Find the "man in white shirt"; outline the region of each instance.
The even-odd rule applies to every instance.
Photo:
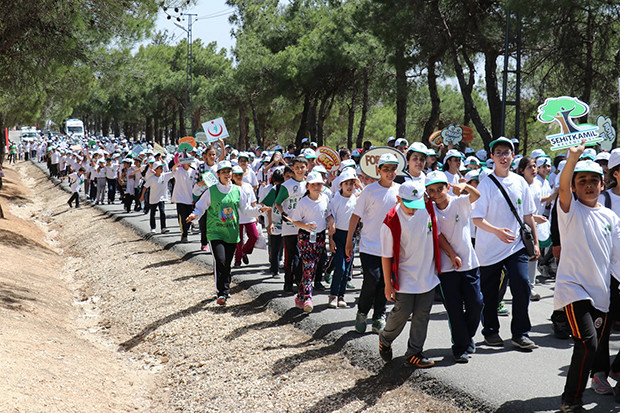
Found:
[[[476,203],[472,216],[474,224],[478,227],[475,250],[480,264],[480,278],[484,304],[482,322],[486,345],[503,347],[503,341],[499,335],[499,323],[497,310],[502,269],[506,269],[513,298],[513,319],[511,324],[512,342],[516,347],[523,349],[531,349],[537,346],[528,336],[531,326],[529,315],[530,288],[528,272],[528,262],[529,258],[520,235],[520,226],[498,186],[494,182],[493,177],[503,187],[521,218],[532,230],[535,248],[534,260],[539,258],[538,241],[533,215],[536,211],[534,201],[527,182],[521,177],[509,171],[514,157],[514,144],[506,138],[502,137],[490,143],[491,158],[494,162],[494,172],[477,186],[481,196]]]

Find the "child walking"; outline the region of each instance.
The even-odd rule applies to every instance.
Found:
[[[169,232],[166,226],[165,203],[167,200],[167,186],[168,182],[173,176],[173,172],[163,172],[164,165],[162,162],[158,162],[153,165],[154,166],[152,175],[146,179],[141,196],[140,201],[143,202],[145,198],[145,193],[149,188],[148,201],[150,208],[150,223],[151,233],[156,233],[156,225],[155,214],[159,208],[161,233],[163,234]]]
[[[298,239],[298,247],[303,270],[302,277],[295,300],[296,306],[310,313],[313,309],[312,293],[315,271],[319,260],[325,251],[325,238],[328,219],[333,225],[333,217],[328,217],[329,197],[323,191],[323,178],[319,172],[310,172],[306,180],[307,193],[299,201],[296,208],[292,211],[291,216],[294,225],[299,228]]]
[[[395,303],[384,328],[379,334],[379,352],[384,361],[389,362],[392,358],[392,343],[402,331],[410,315],[412,315],[406,355],[406,365],[419,368],[430,368],[435,362],[425,357],[422,351],[427,334],[427,328],[434,297],[434,289],[439,283],[434,258],[434,249],[431,217],[425,207],[424,193],[425,189],[421,181],[408,181],[400,185],[397,196],[398,202],[387,214],[380,227],[381,257],[385,287],[384,291],[385,299]]]
[[[74,206],[72,204],[75,200],[75,208],[79,208],[79,194],[80,188],[84,181],[85,168],[80,167],[78,171],[61,178],[61,179],[68,178],[70,187],[73,193],[67,203],[70,208]]]
[[[331,284],[329,300],[328,304],[331,308],[344,307],[348,307],[344,297],[349,276],[353,260],[345,256],[345,250],[349,223],[357,202],[357,198],[361,192],[356,192],[357,189],[361,189],[361,183],[357,178],[357,174],[353,168],[345,168],[340,176],[340,190],[335,193],[330,203],[330,209],[329,214],[333,218],[335,225],[335,230],[333,234],[330,234],[330,248],[334,256],[334,272]]]
[[[454,184],[448,184],[448,179],[442,171],[433,171],[428,174],[426,180],[426,190],[429,197],[434,203],[438,229],[452,247],[454,252],[461,260],[461,267],[456,267],[453,263],[455,256],[450,257],[444,250],[441,254],[441,272],[439,276],[444,303],[448,316],[450,329],[452,337],[452,350],[454,358],[457,363],[467,363],[471,354],[475,353],[475,345],[473,338],[480,322],[482,307],[482,296],[480,288],[480,277],[478,271],[479,264],[471,240],[471,226],[472,204],[481,196],[476,188],[466,183]],[[455,195],[449,195],[450,188]],[[465,191],[470,195],[461,196]]]
[[[557,271],[554,298],[554,310],[564,309],[571,328],[574,345],[573,352],[562,397],[561,411],[565,413],[572,412],[582,412],[582,397],[595,356],[599,338],[606,326],[610,300],[610,274],[618,276],[620,269],[617,264],[620,252],[620,220],[614,212],[598,203],[598,198],[603,188],[603,172],[601,166],[591,160],[578,161],[585,148],[585,138],[580,145],[569,149],[569,156],[561,174],[559,182],[559,191],[558,226],[562,243],[562,255]]]

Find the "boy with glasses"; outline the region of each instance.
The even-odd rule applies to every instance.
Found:
[[[480,229],[476,234],[475,250],[480,264],[480,280],[484,306],[482,316],[484,342],[490,346],[502,347],[504,343],[499,334],[499,323],[497,311],[499,300],[499,292],[502,269],[506,269],[513,298],[513,317],[511,325],[512,344],[521,349],[532,349],[537,346],[528,336],[531,325],[529,315],[530,288],[528,273],[528,255],[520,235],[520,226],[499,187],[493,182],[492,177],[503,187],[522,220],[531,227],[535,248],[534,260],[539,257],[538,241],[535,224],[532,216],[535,212],[535,204],[527,182],[523,178],[509,171],[515,154],[513,142],[501,136],[490,144],[491,157],[494,163],[494,171],[490,176],[479,183],[478,189],[481,195],[476,203],[472,216],[474,224]]]

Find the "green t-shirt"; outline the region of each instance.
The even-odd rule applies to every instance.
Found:
[[[240,239],[239,234],[239,215],[238,211],[239,207],[241,194],[238,186],[233,185],[229,193],[225,194],[218,190],[217,185],[209,187],[211,203],[207,211],[207,237],[208,241],[219,240],[229,243],[238,243]]]

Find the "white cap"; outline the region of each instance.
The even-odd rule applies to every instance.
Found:
[[[323,177],[322,176],[319,172],[311,171],[307,176],[306,180],[306,184],[317,183],[324,183]]]
[[[303,138],[301,141],[301,143],[304,143],[309,142],[309,138]]]
[[[308,148],[304,150],[303,155],[306,159],[315,159],[317,158],[316,153],[313,149],[309,148]]]
[[[469,182],[473,180],[479,180],[480,178],[480,171],[478,170],[472,170],[465,174],[464,178],[466,182]]]
[[[480,161],[476,157],[472,156],[470,156],[465,159],[464,164],[465,166],[474,165],[480,165]]]
[[[400,138],[396,140],[395,145],[395,146],[399,146],[403,145],[405,146],[409,146],[408,141],[404,138]]]
[[[482,161],[485,161],[487,158],[487,151],[484,149],[482,149],[476,152],[476,157]]]
[[[339,168],[341,171],[347,168],[348,167],[355,167],[356,165],[355,161],[352,159],[348,159],[342,161]]]
[[[565,165],[567,161],[565,160],[561,161],[558,165],[557,169],[560,173],[563,169],[563,168]]]
[[[603,174],[603,170],[601,166],[597,163],[593,161],[588,159],[589,160],[582,161],[578,161],[576,165],[575,166],[574,173],[581,172],[591,172],[596,173],[602,176]]]
[[[461,153],[457,150],[455,149],[452,149],[448,150],[444,158],[444,162],[442,163],[446,164],[448,159],[452,157],[456,157],[461,158],[463,157]]]
[[[218,172],[223,169],[228,169],[226,168],[232,169],[232,165],[229,161],[225,160],[221,160],[223,161],[218,162],[217,166],[217,170]]]
[[[319,164],[317,165],[316,165],[312,168],[312,172],[316,172],[326,174],[328,173],[324,166]]]
[[[388,138],[387,141],[388,144],[391,142],[396,140],[396,138],[392,136]]]
[[[232,168],[232,173],[235,174],[243,174],[244,172],[242,168],[238,165],[234,165]]]
[[[608,162],[608,168],[612,169],[616,166],[620,165],[620,149],[616,150],[615,148],[611,153]]]
[[[448,183],[447,175],[443,172],[438,170],[436,170],[429,172],[426,176],[425,182],[425,186],[428,186],[437,183]]]
[[[428,149],[423,143],[419,142],[414,142],[409,146],[408,151],[411,151],[421,153],[427,155]]]
[[[551,160],[548,156],[544,155],[546,156],[541,156],[536,159],[536,166],[539,167],[546,165],[551,166]]]
[[[536,159],[537,158],[541,156],[545,156],[546,155],[544,151],[545,150],[539,149],[535,149],[531,152],[531,156]]]
[[[418,209],[424,209],[425,205],[424,198],[425,188],[420,180],[409,180],[400,185],[398,196],[402,199],[403,203],[407,208]]]
[[[594,160],[597,161],[609,161],[611,154],[608,152],[601,152],[597,154]]]
[[[391,153],[385,153],[381,155],[379,159],[378,166],[380,166],[384,164],[399,164],[399,162],[395,155]]]
[[[357,178],[357,174],[353,168],[345,168],[340,175],[340,184],[345,181]]]

